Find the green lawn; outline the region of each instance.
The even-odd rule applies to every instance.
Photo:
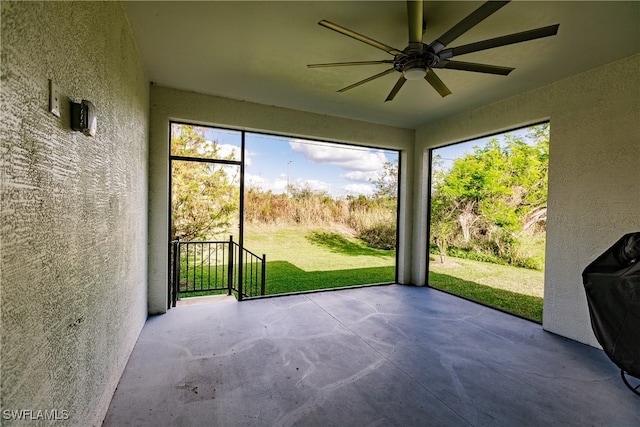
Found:
[[[542,298],[543,294],[544,272],[540,271],[504,265],[451,257],[447,257],[445,263],[441,264],[438,257],[431,256],[429,266],[431,272],[452,276],[460,279],[477,283],[483,285],[516,293]]]
[[[343,230],[297,227],[254,226],[248,225],[245,230],[245,247],[257,254],[267,254],[266,294],[276,294],[368,284],[395,282],[395,251],[373,249]],[[433,257],[430,262],[429,285],[539,322],[542,318],[543,272],[508,266],[450,257],[442,264]]]
[[[276,294],[351,286],[366,284],[393,282],[395,274],[395,266],[379,267],[355,268],[342,270],[310,271],[305,271],[286,261],[272,261],[267,263],[266,294]]]
[[[267,255],[266,294],[273,294],[378,283],[395,282],[395,252],[371,248],[359,240],[331,229],[296,227],[255,227],[247,226],[245,233],[245,247],[254,252]]]
[[[286,261],[307,272],[317,271],[349,270],[355,267],[387,267],[395,265],[395,251],[382,250],[371,248],[359,240],[349,236],[342,230],[338,230],[318,228],[294,227],[257,226],[247,225],[245,229],[244,247],[257,254],[267,254],[267,262],[276,261]],[[394,280],[391,274],[390,282]]]
[[[441,289],[538,322],[542,322],[544,273],[540,271],[457,258],[447,257],[446,263],[442,264],[434,258],[430,259],[429,285],[437,289]]]

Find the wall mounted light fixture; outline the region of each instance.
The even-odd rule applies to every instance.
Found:
[[[83,100],[79,103],[71,102],[71,128],[76,131],[80,131],[87,136],[95,136],[97,125],[97,119],[95,107],[90,101]]]

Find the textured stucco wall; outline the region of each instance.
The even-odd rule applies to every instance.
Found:
[[[141,66],[120,2],[2,2],[1,125],[1,267],[2,365],[0,410],[58,410],[58,416],[69,415],[64,425],[91,426],[101,423],[124,366],[146,318],[147,230],[148,81]],[[48,113],[48,78],[57,82],[63,94],[76,100],[87,99],[94,103],[98,112],[97,136],[91,138],[69,129],[69,103],[63,103],[62,119]],[[32,425],[24,421],[1,420],[7,425]]]
[[[640,230],[638,211],[640,205],[640,55],[636,55],[465,114],[418,129],[416,153],[426,153],[426,149],[549,119],[551,124],[544,317],[542,326],[547,330],[595,346],[597,342],[592,334],[581,274],[587,264],[625,233]],[[418,200],[415,205],[426,213],[427,202]]]
[[[407,177],[412,176],[413,162],[414,130],[397,128],[359,121],[310,113],[195,93],[152,85],[150,100],[150,177],[149,200],[150,207],[149,222],[149,313],[160,313],[166,311],[167,272],[168,206],[168,192],[169,120],[174,120],[247,130],[332,141],[367,145],[402,150],[403,179],[400,185],[401,196],[406,203],[400,210],[401,223],[400,240],[406,244],[399,246],[399,259],[400,283],[411,283],[410,271],[412,190],[413,180]]]

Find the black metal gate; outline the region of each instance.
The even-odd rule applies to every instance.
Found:
[[[171,265],[170,284],[171,304],[174,308],[178,299],[182,296],[189,296],[222,293],[226,292],[228,296],[235,293],[239,301],[256,296],[265,295],[266,263],[266,255],[259,256],[236,243],[231,235],[228,241],[182,241],[178,240],[171,242]]]

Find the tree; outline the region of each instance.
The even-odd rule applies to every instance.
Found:
[[[385,162],[383,166],[383,170],[380,176],[375,179],[368,180],[376,186],[375,197],[397,198],[398,184],[398,161],[393,162]]]
[[[213,238],[217,233],[228,232],[233,222],[233,214],[237,212],[239,202],[238,167],[221,164],[181,160],[172,160],[172,195],[171,199],[172,211],[172,239],[189,240],[204,240]],[[171,136],[171,154],[187,157],[229,160],[233,159],[233,153],[223,157],[218,142],[205,140],[204,128],[187,125],[172,125]]]
[[[442,167],[442,160],[440,156],[436,155],[433,159],[432,164],[432,189],[431,204],[430,233],[432,241],[436,244],[440,257],[440,262],[444,263],[447,252],[447,249],[457,234],[461,229],[459,222],[460,215],[459,200],[455,197],[451,197],[444,184],[447,174]]]
[[[489,250],[499,257],[505,257],[509,251],[509,247],[526,231],[539,224],[543,227],[546,220],[549,126],[545,124],[532,128],[528,137],[535,142],[529,143],[510,134],[506,135],[503,143],[493,138],[485,147],[475,147],[473,152],[455,160],[449,170],[443,170],[437,157],[434,162],[431,210],[431,233],[443,257],[448,244],[457,238],[466,248],[475,245]]]

